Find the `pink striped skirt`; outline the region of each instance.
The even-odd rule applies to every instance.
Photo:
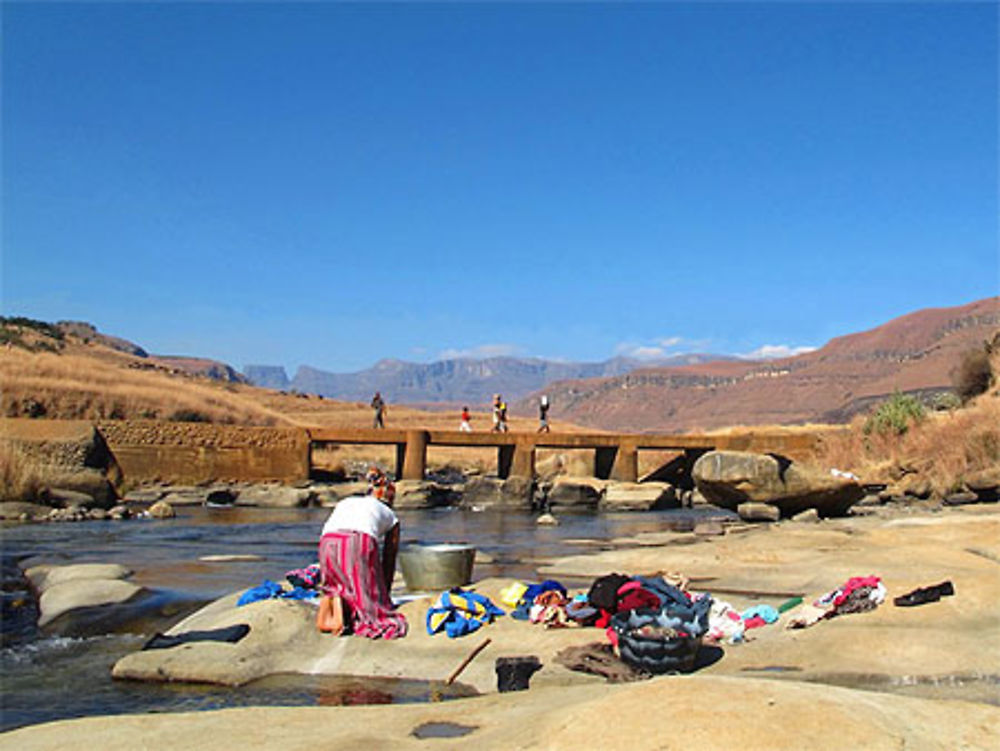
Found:
[[[328,595],[341,597],[345,607],[345,620],[355,634],[370,638],[400,638],[407,634],[407,623],[405,617],[394,609],[385,585],[377,541],[370,535],[353,530],[323,534],[319,546],[319,559],[322,571],[321,589]]]

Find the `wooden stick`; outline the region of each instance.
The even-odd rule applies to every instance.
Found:
[[[464,670],[478,654],[484,650],[491,642],[491,638],[487,638],[482,642],[467,656],[463,660],[445,681],[445,685],[451,685],[454,681]]]

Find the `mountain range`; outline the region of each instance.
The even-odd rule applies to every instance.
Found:
[[[551,414],[574,423],[613,430],[650,431],[701,430],[733,425],[786,424],[813,422],[842,423],[898,390],[928,396],[951,390],[952,376],[964,353],[989,341],[1000,347],[1000,296],[956,307],[924,309],[893,320],[871,330],[835,338],[818,350],[792,357],[765,362],[717,361],[694,365],[646,368],[606,378],[568,380],[547,384],[545,390],[553,406]],[[537,403],[537,393],[514,405],[514,411],[529,413]]]
[[[597,363],[565,362],[532,358],[495,357],[485,359],[457,358],[423,364],[392,359],[381,360],[371,368],[355,373],[333,373],[306,366],[300,366],[291,381],[281,366],[249,365],[244,368],[244,376],[255,385],[282,390],[291,390],[346,401],[368,401],[377,390],[391,402],[423,405],[468,403],[477,404],[488,402],[493,393],[502,393],[509,401],[522,398],[554,381],[611,377],[629,373],[651,362],[621,356]],[[657,366],[693,365],[737,359],[732,356],[704,354],[682,354],[656,361]]]

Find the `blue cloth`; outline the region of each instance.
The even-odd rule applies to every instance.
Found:
[[[761,604],[752,607],[744,611],[741,615],[742,620],[746,621],[754,617],[759,617],[769,624],[776,622],[779,618],[779,612],[773,607],[766,604]]]
[[[314,590],[307,590],[300,587],[296,587],[287,591],[280,585],[270,580],[265,580],[262,584],[248,590],[238,599],[237,606],[243,606],[257,601],[277,598],[286,599],[309,599],[317,597],[319,593]]]
[[[553,580],[547,580],[541,583],[529,585],[522,597],[523,600],[531,604],[537,596],[545,592],[553,590],[557,590],[565,597],[567,592],[566,588],[557,581]]]
[[[456,638],[478,630],[482,625],[493,622],[494,618],[506,614],[486,597],[478,593],[456,588],[441,594],[427,611],[426,626],[428,634],[434,635],[443,629],[449,638]]]
[[[510,612],[510,616],[515,619],[525,621],[530,620],[530,611],[532,607],[532,602],[527,602],[522,599],[514,610]]]

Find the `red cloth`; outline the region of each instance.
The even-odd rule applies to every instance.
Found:
[[[631,590],[623,596],[619,598],[617,612],[621,612],[641,608],[647,608],[657,610],[661,607],[661,601],[659,597],[653,593],[640,587]]]
[[[753,617],[744,621],[744,629],[747,630],[757,628],[768,625],[766,620],[759,616],[753,616]]]
[[[874,576],[869,576],[865,577],[852,577],[840,588],[838,593],[833,602],[834,607],[839,606],[844,603],[852,592],[863,587],[876,588],[880,582],[880,577]]]

